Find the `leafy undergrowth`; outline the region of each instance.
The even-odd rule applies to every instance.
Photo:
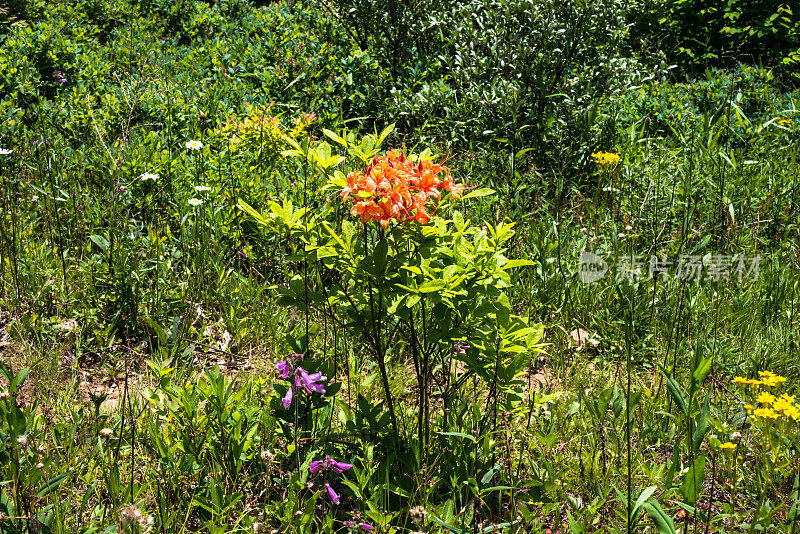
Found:
[[[0,177],[0,352],[0,532],[559,532],[796,532],[799,518],[797,335],[800,150],[796,92],[784,92],[791,75],[754,66],[707,70],[705,78],[674,82],[663,62],[630,54],[635,6],[541,0],[506,0],[458,5],[355,1],[319,2],[100,2],[80,8],[68,3],[17,2],[0,13]],[[390,3],[397,10],[397,31],[384,32]]]

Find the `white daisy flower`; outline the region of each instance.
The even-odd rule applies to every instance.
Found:
[[[188,204],[191,206],[195,207],[199,206],[203,204],[203,201],[199,199],[195,198],[191,198],[193,199],[188,200]]]
[[[0,148],[0,155],[8,155],[14,152],[10,149]]]
[[[199,186],[195,186],[194,189],[198,192],[205,192],[210,191],[213,189],[212,188],[208,186],[201,185]]]
[[[204,146],[202,142],[197,140],[190,140],[185,145],[187,149],[195,150],[199,150],[203,148],[203,146]]]
[[[140,179],[143,181],[151,180],[155,182],[156,181],[158,180],[159,176],[160,175],[156,174],[147,172],[140,176]]]

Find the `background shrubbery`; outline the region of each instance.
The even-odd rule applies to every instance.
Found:
[[[229,531],[348,532],[371,526],[379,532],[559,532],[794,531],[799,520],[796,404],[797,372],[800,128],[797,107],[798,13],[794,6],[769,2],[482,0],[313,0],[292,2],[116,0],[51,2],[10,1],[0,9],[0,281],[0,514],[0,532]],[[359,223],[338,196],[349,172],[364,172],[392,147],[413,161],[444,161],[453,179],[467,186],[463,200],[446,195],[429,225]],[[761,259],[755,274],[695,280],[648,276],[650,258],[692,258],[707,270],[718,257]],[[587,250],[612,263],[608,276],[593,284],[581,283],[580,258]],[[292,374],[275,374],[275,362],[289,362]],[[632,253],[645,263],[624,269]],[[313,386],[293,380],[314,375]]]

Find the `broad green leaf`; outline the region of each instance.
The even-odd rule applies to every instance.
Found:
[[[54,491],[58,489],[65,480],[71,476],[72,471],[68,471],[60,474],[52,478],[44,484],[37,494],[37,497],[45,497]]]
[[[692,436],[693,449],[696,455],[699,451],[703,440],[708,430],[709,424],[709,397],[706,396],[703,404],[701,413],[696,423],[695,429]]]
[[[656,499],[652,498],[649,501],[645,502],[643,506],[652,520],[660,534],[674,534],[676,533],[674,524],[672,518],[665,513]]]
[[[88,238],[101,249],[105,252],[107,252],[110,246],[110,242],[104,237],[100,235],[92,235]]]
[[[684,476],[684,480],[680,488],[680,492],[684,499],[688,504],[693,506],[699,498],[703,488],[703,484],[705,477],[705,465],[706,459],[704,455],[700,455],[695,458],[695,460]]]
[[[666,378],[669,392],[684,416],[689,417],[689,411],[688,398],[679,385],[670,375],[662,365],[657,363],[657,364],[665,378]]]
[[[461,198],[465,200],[473,198],[478,198],[487,196],[495,194],[494,190],[487,188],[481,188],[472,191],[466,194]]]

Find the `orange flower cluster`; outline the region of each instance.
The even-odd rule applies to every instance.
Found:
[[[351,211],[352,215],[361,217],[362,221],[380,221],[385,228],[391,221],[415,220],[423,224],[427,223],[432,215],[431,206],[435,200],[440,199],[442,190],[449,191],[454,198],[461,196],[464,186],[453,182],[450,175],[449,168],[429,161],[420,161],[416,164],[405,157],[404,152],[390,151],[383,157],[375,156],[364,172],[356,171],[347,175],[347,184],[340,193],[344,202],[349,198],[353,205]]]

